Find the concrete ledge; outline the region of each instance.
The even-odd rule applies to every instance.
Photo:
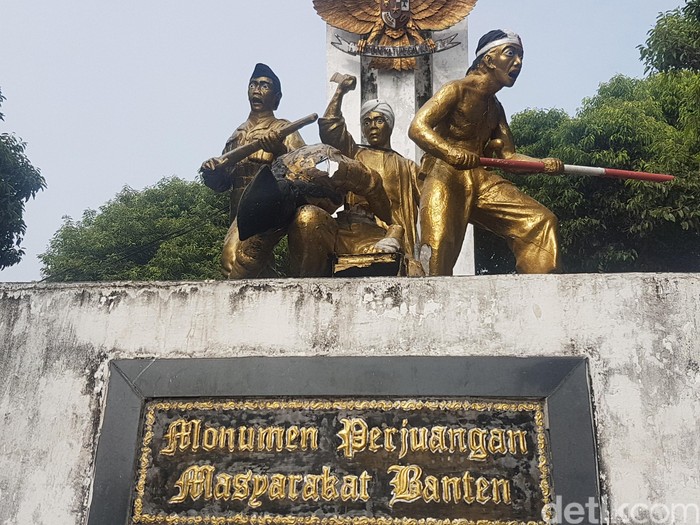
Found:
[[[624,503],[656,504],[700,502],[700,443],[697,422],[700,418],[700,274],[617,274],[609,275],[511,276],[412,279],[298,280],[176,283],[0,284],[0,412],[3,416],[3,440],[0,458],[0,514],[7,524],[79,524],[85,521],[109,360],[143,358],[270,356],[576,356],[589,358],[603,492],[613,510]]]

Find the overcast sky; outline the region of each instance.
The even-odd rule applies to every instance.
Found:
[[[78,220],[86,208],[97,209],[126,185],[140,189],[172,174],[193,181],[201,161],[219,153],[230,133],[247,117],[246,85],[255,62],[267,62],[282,80],[284,95],[277,115],[294,120],[312,112],[322,113],[326,105],[325,24],[314,12],[311,0],[0,0],[0,87],[5,98],[0,132],[14,132],[28,143],[27,155],[47,180],[48,188],[27,204],[25,217],[28,227],[23,244],[27,253],[20,264],[0,272],[0,281],[28,281],[41,279],[38,257],[67,214]],[[574,115],[583,98],[594,95],[598,85],[618,73],[641,78],[645,72],[636,46],[643,43],[659,12],[685,4],[679,0],[479,0],[469,19],[469,48],[472,55],[479,37],[492,28],[508,28],[521,34],[526,50],[523,71],[514,87],[498,95],[509,115],[529,107],[559,107]],[[309,126],[303,133],[307,143],[318,142],[317,128]]]

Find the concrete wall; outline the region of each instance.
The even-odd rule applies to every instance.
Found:
[[[700,275],[666,274],[628,274],[616,275],[512,276],[406,279],[250,281],[229,282],[42,285],[0,284],[0,414],[2,421],[0,464],[0,524],[78,525],[84,522],[110,358],[144,357],[329,356],[366,355],[587,356],[590,360],[603,492],[613,510],[624,504],[700,503]],[[653,522],[639,506],[637,523]],[[632,523],[625,515],[612,517],[614,523]]]

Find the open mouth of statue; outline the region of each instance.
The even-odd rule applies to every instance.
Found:
[[[509,71],[508,75],[511,79],[516,80],[520,73],[520,70],[514,70],[510,72]]]

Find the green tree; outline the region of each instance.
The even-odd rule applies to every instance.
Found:
[[[46,184],[38,169],[33,166],[25,155],[26,144],[19,139],[13,134],[3,132],[0,136],[0,270],[18,263],[24,254],[21,243],[26,232],[26,225],[23,218],[26,202],[44,188]],[[0,106],[5,99],[0,91]],[[4,120],[4,116],[0,112],[0,120]]]
[[[660,14],[655,25],[649,32],[646,44],[638,46],[641,56],[649,71],[665,72],[675,70],[689,70],[700,71],[700,0],[688,0],[685,6]]]
[[[39,256],[43,264],[42,273],[48,281],[155,280],[199,280],[219,277],[218,263],[222,242],[228,226],[228,204],[226,195],[214,193],[200,183],[176,178],[164,178],[153,186],[139,192],[127,186],[98,211],[87,209],[79,222],[65,216],[63,224],[50,241],[47,251]]]

